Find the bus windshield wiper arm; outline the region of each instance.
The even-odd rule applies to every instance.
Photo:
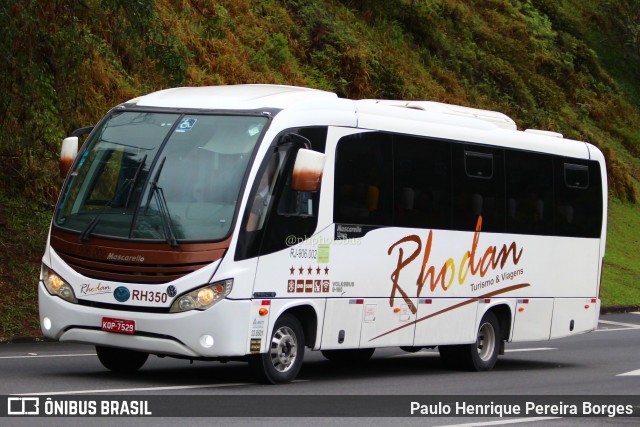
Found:
[[[157,187],[157,183],[160,175],[161,173],[166,160],[166,155],[162,160],[155,175],[150,183],[151,188],[147,197],[147,199],[145,205],[144,214],[146,215],[147,214],[151,199],[154,195],[155,192],[154,187]]]
[[[172,225],[170,215],[164,194],[162,188],[157,185],[158,181],[166,160],[166,155],[162,160],[153,178],[150,182],[150,188],[146,203],[145,205],[144,214],[147,214],[152,197],[154,197],[158,206],[158,212],[161,218],[163,226],[163,230],[167,243],[172,247],[177,247],[178,245]]]
[[[132,185],[131,183],[130,188],[125,204],[125,208],[127,208],[129,204],[130,200],[135,189],[135,185],[139,177],[141,171],[145,163],[146,163],[147,155],[145,154],[132,179]]]
[[[163,230],[167,243],[172,247],[177,247],[178,245],[173,229],[170,215],[167,203],[162,188],[158,186],[156,182],[152,181],[150,184],[151,188],[150,192],[154,195],[156,202],[158,206],[158,212],[161,218],[163,226]]]
[[[147,156],[146,154],[138,166],[132,178],[125,180],[122,186],[100,210],[92,219],[87,226],[82,232],[80,236],[80,241],[87,241],[98,223],[100,218],[106,211],[124,191],[131,186],[137,181],[140,171],[146,162]],[[129,192],[125,206],[125,208],[128,204],[132,191]]]

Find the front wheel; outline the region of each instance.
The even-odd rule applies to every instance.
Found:
[[[249,359],[249,366],[253,374],[260,382],[274,384],[281,384],[290,382],[295,379],[301,368],[304,356],[304,335],[302,327],[300,323],[296,317],[290,314],[284,314],[276,321],[266,354],[265,353],[254,355]]]
[[[483,317],[479,326],[474,344],[462,345],[439,346],[440,356],[443,362],[447,367],[475,371],[487,371],[493,369],[497,360],[500,347],[501,332],[498,320],[494,313],[488,311]]]
[[[148,358],[149,354],[147,353],[126,349],[100,346],[96,346],[96,352],[99,359],[103,366],[112,371],[122,373],[131,373],[136,371],[142,367]]]

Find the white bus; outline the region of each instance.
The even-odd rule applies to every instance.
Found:
[[[127,102],[112,109],[95,128],[82,128],[63,142],[62,170],[69,170],[53,218],[39,282],[40,321],[46,338],[95,345],[101,364],[114,371],[131,372],[141,368],[150,354],[197,360],[246,360],[257,378],[268,383],[290,383],[298,374],[306,349],[319,350],[332,362],[365,361],[379,347],[399,347],[407,351],[438,346],[442,360],[449,366],[475,370],[490,370],[507,342],[547,340],[595,330],[599,314],[599,291],[606,232],[607,192],[604,156],[595,146],[544,130],[518,131],[513,120],[500,113],[424,101],[348,100],[323,91],[274,84],[165,89]],[[78,134],[90,133],[79,151]]]

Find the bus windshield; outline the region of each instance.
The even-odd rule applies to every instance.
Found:
[[[150,112],[116,112],[107,118],[91,137],[70,175],[56,211],[54,222],[56,226],[72,231],[81,233],[81,240],[87,240],[94,234],[109,237],[166,241],[174,247],[179,240],[198,241],[212,241],[224,239],[229,232],[239,196],[244,175],[254,148],[267,122],[267,118],[252,116],[177,114]]]

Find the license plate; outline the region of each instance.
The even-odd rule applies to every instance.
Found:
[[[102,320],[102,325],[101,329],[104,331],[120,333],[127,334],[135,334],[135,321],[133,320],[122,319],[103,317]]]

